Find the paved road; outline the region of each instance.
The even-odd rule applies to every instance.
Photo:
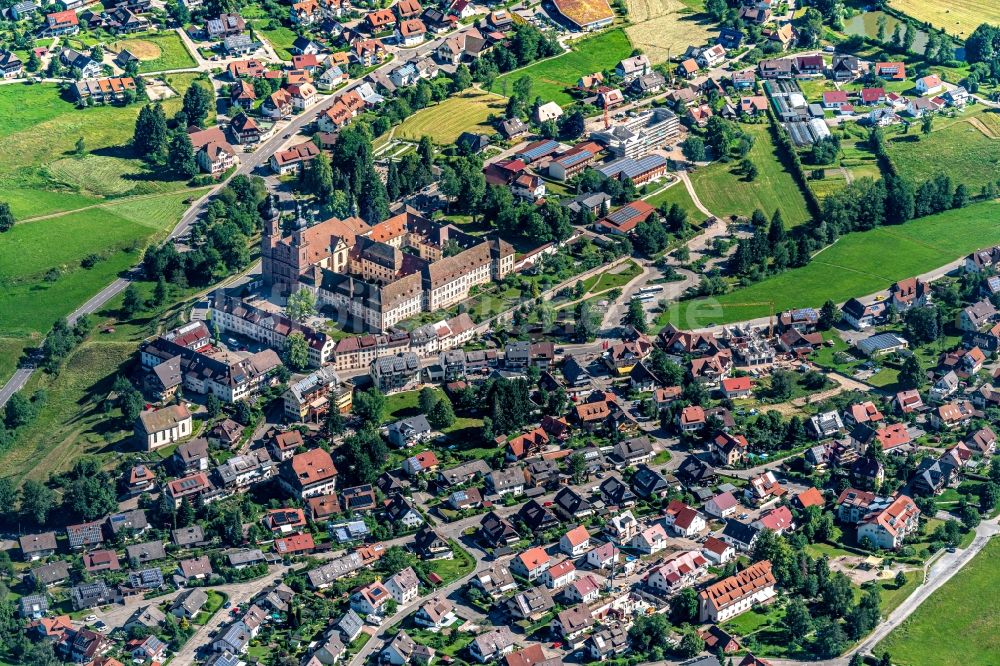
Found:
[[[6,384],[0,390],[0,407],[3,407],[13,394],[20,390],[27,382],[33,374],[33,370],[29,368],[19,368]]]
[[[354,89],[362,83],[362,79],[355,79],[338,91],[337,95],[326,99],[300,114],[275,132],[272,137],[258,146],[255,152],[240,154],[241,164],[233,174],[249,175],[266,169],[270,156],[282,146],[289,134],[295,134],[310,123],[340,95]],[[127,288],[131,281],[141,276],[137,267],[124,276],[117,279],[107,286],[68,316],[68,320],[71,325],[82,316],[94,313]],[[204,213],[211,198],[226,185],[222,182],[201,195],[184,214],[166,239],[175,240],[185,235],[192,224]],[[20,369],[0,390],[0,409],[12,395],[21,389],[33,373],[33,369]],[[448,33],[414,48],[397,50],[403,57],[422,56],[432,51],[452,34]],[[386,72],[400,64],[402,58],[394,58],[374,71]],[[206,62],[202,66],[219,66],[218,62]]]
[[[847,666],[854,653],[871,654],[873,649],[895,629],[903,623],[926,599],[949,580],[975,557],[1000,530],[998,518],[982,522],[975,531],[976,536],[969,547],[952,553],[946,553],[935,561],[927,572],[924,583],[899,606],[865,639],[856,647],[838,658],[824,661],[806,662],[791,660],[770,660],[773,666],[799,666],[806,663],[821,666]]]

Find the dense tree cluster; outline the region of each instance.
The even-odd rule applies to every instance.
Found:
[[[801,266],[809,261],[808,249],[801,238],[793,239],[786,231],[780,210],[775,210],[769,222],[762,211],[755,210],[750,220],[754,231],[752,237],[740,239],[729,263],[732,271],[739,276],[755,280],[771,272],[779,272],[791,266]]]
[[[346,438],[343,446],[337,450],[343,461],[337,466],[340,471],[357,483],[373,484],[378,477],[388,464],[389,460],[389,451],[387,445],[377,429],[377,425],[366,424],[366,426]]]
[[[352,208],[357,211],[357,215],[370,224],[374,224],[389,217],[389,202],[386,189],[375,170],[370,138],[359,129],[350,127],[341,131],[332,152],[333,176],[334,189],[344,191]]]
[[[65,318],[58,319],[42,344],[42,366],[47,372],[54,373],[58,370],[62,362],[69,354],[89,333],[92,327],[92,322],[89,316],[79,318],[71,328]]]
[[[266,189],[261,178],[238,175],[233,178],[208,205],[205,215],[191,227],[191,242],[194,247],[190,252],[179,253],[172,242],[148,248],[143,259],[144,273],[147,279],[156,281],[163,277],[170,285],[181,286],[210,284],[219,278],[245,268],[250,262],[249,238],[260,229],[261,222],[258,207],[266,197]]]
[[[16,221],[8,203],[6,202],[0,201],[0,233],[3,233],[12,229]]]
[[[492,435],[488,435],[484,424],[484,438],[488,441],[496,435],[513,433],[529,423],[533,409],[530,397],[530,387],[527,381],[522,379],[510,380],[500,378],[486,381],[478,387],[478,402],[485,408]]]
[[[498,231],[506,238],[523,237],[538,243],[566,240],[572,233],[573,229],[569,209],[549,199],[540,206],[520,199],[516,200],[508,187],[492,186],[487,187],[478,212],[484,219],[493,221]]]
[[[480,212],[487,187],[484,175],[482,171],[482,159],[476,155],[453,158],[449,164],[442,166],[439,181],[439,188],[442,193],[449,198],[449,209],[454,212],[465,214],[475,214]]]
[[[540,59],[557,55],[564,51],[555,37],[542,32],[532,25],[520,23],[514,25],[504,48],[491,50],[473,63],[470,69],[473,79],[484,84],[484,88],[491,89],[497,77],[501,74],[518,68]]]
[[[433,146],[428,136],[423,136],[420,141],[417,151],[408,153],[397,161],[393,160],[389,163],[386,187],[388,196],[391,201],[407,196],[433,183]]]
[[[753,146],[754,138],[744,130],[738,124],[719,115],[713,115],[709,119],[705,129],[704,143],[711,148],[713,157],[723,161],[731,159],[739,159],[745,157]]]

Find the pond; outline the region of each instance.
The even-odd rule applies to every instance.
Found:
[[[886,40],[890,41],[897,25],[901,25],[901,30],[905,30],[905,24],[893,16],[881,11],[871,11],[857,14],[846,20],[844,32],[849,35],[860,35],[872,38],[877,37],[878,29],[878,21],[880,16],[886,16]],[[919,54],[923,54],[928,41],[928,33],[922,30],[917,30],[915,39],[912,47],[912,51]],[[955,49],[955,59],[964,60],[964,47],[960,46]]]

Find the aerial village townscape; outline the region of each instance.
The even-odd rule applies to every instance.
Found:
[[[997,666],[1000,662],[1000,450],[1000,2],[980,0],[0,0],[0,665],[419,666],[591,664],[713,666]]]

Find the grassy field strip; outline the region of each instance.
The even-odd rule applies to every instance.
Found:
[[[892,282],[936,269],[976,249],[1000,243],[1000,203],[984,202],[969,207],[915,220],[902,225],[849,234],[821,252],[822,260],[814,260],[807,266],[787,271],[752,285],[712,299],[699,299],[675,303],[661,318],[661,324],[670,321],[682,327],[694,328],[712,323],[720,324],[770,316],[768,302],[773,302],[777,311],[798,307],[819,307],[828,299],[838,302],[886,289]]]
[[[845,266],[822,261],[818,261],[817,264],[829,266],[831,268],[839,270],[847,271],[861,275],[875,278],[883,281],[890,279],[885,276],[868,271],[859,270],[849,266]]]
[[[613,68],[618,62],[631,54],[632,46],[628,38],[622,30],[612,30],[575,42],[569,52],[533,64],[505,74],[497,79],[493,89],[498,91],[505,80],[510,84],[522,76],[529,76],[533,82],[532,94],[541,97],[543,101],[554,101],[562,105],[571,103],[574,99],[566,90],[575,86],[581,75]]]
[[[993,602],[969,603],[973,600],[990,598],[1000,586],[1000,539],[994,538],[965,566],[921,604],[913,614],[874,648],[873,653],[879,655],[888,650],[894,664],[901,666],[994,666],[1000,653],[1000,606]]]
[[[141,199],[125,199],[103,206],[64,214],[44,220],[17,225],[4,236],[4,243],[0,245],[0,279],[6,287],[0,291],[0,333],[21,336],[46,331],[57,318],[63,316],[90,298],[119,274],[139,261],[142,249],[152,239],[165,235],[187,208],[186,199],[200,195],[204,190],[175,192]],[[103,259],[90,269],[80,267],[80,259],[94,253]],[[67,242],[53,242],[63,238]]]
[[[149,199],[155,199],[167,196],[171,193],[151,193],[153,194],[138,195],[124,199],[120,199],[105,201],[67,210],[30,217],[17,220],[16,224],[22,224],[36,222],[61,216],[71,212],[79,212],[97,208],[113,208],[122,206],[126,203],[132,203]],[[198,198],[204,190],[209,188],[186,190],[193,198]]]
[[[75,458],[85,454],[96,454],[109,451],[114,442],[105,442],[103,432],[110,432],[111,425],[107,420],[115,415],[106,415],[99,408],[99,402],[110,388],[116,374],[131,358],[135,350],[134,343],[86,342],[67,359],[64,371],[54,378],[41,372],[35,373],[26,388],[28,394],[44,388],[48,396],[47,401],[37,418],[18,438],[21,445],[6,452],[0,459],[5,475],[19,481],[26,478],[44,480],[50,473],[67,469]]]
[[[61,97],[56,85],[14,85],[5,86],[0,101],[0,152],[5,158],[0,164],[0,187],[16,218],[20,219],[77,209],[101,202],[101,197],[109,195],[146,194],[176,190],[184,186],[182,181],[165,181],[140,160],[134,158],[125,146],[131,137],[139,105],[125,107],[109,106],[78,109]],[[170,115],[180,108],[180,97],[164,101],[165,112]],[[75,143],[84,136],[87,156],[75,156]],[[45,136],[47,140],[39,143],[38,136]]]
[[[690,176],[694,188],[705,207],[718,216],[740,215],[747,216],[757,207],[770,217],[776,208],[780,209],[786,226],[790,228],[801,224],[810,218],[804,197],[789,172],[785,170],[778,157],[767,125],[741,125],[755,139],[749,157],[759,169],[759,176],[752,182],[747,181],[740,175],[732,172],[739,168],[735,162],[724,163],[716,162],[692,172]]]
[[[941,172],[948,174],[957,183],[963,183],[976,193],[980,187],[993,180],[1000,166],[1000,142],[982,130],[996,119],[1000,120],[994,113],[987,111],[972,111],[952,123],[935,122],[934,131],[928,136],[920,136],[915,131],[905,136],[897,131],[887,135],[889,155],[902,175],[908,176],[918,183],[931,178]],[[933,155],[933,159],[928,159],[928,155]]]
[[[396,128],[394,136],[399,139],[418,141],[426,134],[438,145],[451,145],[465,131],[488,134],[495,132],[487,121],[491,114],[502,115],[506,105],[504,97],[479,90],[473,90],[450,98],[432,106],[422,109],[408,118]]]

